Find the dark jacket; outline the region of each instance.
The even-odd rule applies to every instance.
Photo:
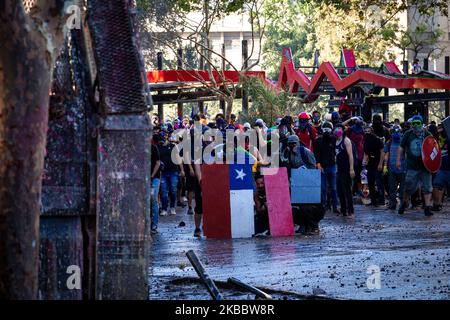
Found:
[[[336,139],[333,135],[325,136],[323,135],[318,137],[315,141],[314,146],[314,152],[315,158],[317,163],[320,163],[321,167],[324,168],[329,167],[336,164],[336,150],[335,152],[336,144]]]

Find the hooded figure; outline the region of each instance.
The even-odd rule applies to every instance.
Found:
[[[332,111],[331,117],[331,121],[333,125],[334,126],[341,122],[340,116],[338,112],[334,111],[333,113]]]

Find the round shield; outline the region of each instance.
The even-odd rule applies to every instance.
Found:
[[[434,173],[438,171],[441,165],[441,157],[442,159],[441,151],[439,145],[433,136],[429,136],[424,139],[422,146],[422,156],[423,162],[425,167],[429,172]]]

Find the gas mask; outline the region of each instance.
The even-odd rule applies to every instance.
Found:
[[[300,130],[303,131],[305,130],[308,124],[308,121],[306,120],[302,120],[304,119],[300,120],[299,121],[298,125]]]
[[[423,131],[423,127],[422,122],[418,120],[413,120],[411,124],[412,124],[413,131],[416,135],[420,135]]]

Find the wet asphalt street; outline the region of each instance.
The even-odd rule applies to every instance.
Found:
[[[226,240],[194,239],[193,217],[187,215],[185,209],[178,209],[176,216],[160,217],[159,233],[155,235],[151,250],[150,285],[150,299],[210,299],[206,289],[195,281],[198,276],[185,255],[188,250],[194,250],[213,280],[225,281],[231,276],[253,285],[273,290],[275,299],[301,299],[305,295],[319,294],[325,297],[343,299],[450,299],[450,203],[446,202],[444,210],[429,218],[424,216],[422,210],[407,211],[403,217],[382,207],[374,209],[357,205],[355,219],[339,217],[328,212],[321,224],[320,235],[282,238],[259,238]],[[254,295],[236,292],[223,286],[219,286],[227,299],[253,299]],[[379,274],[370,274],[367,270],[380,270]],[[372,281],[369,289],[366,282],[369,276]],[[178,226],[183,221],[186,226]]]

